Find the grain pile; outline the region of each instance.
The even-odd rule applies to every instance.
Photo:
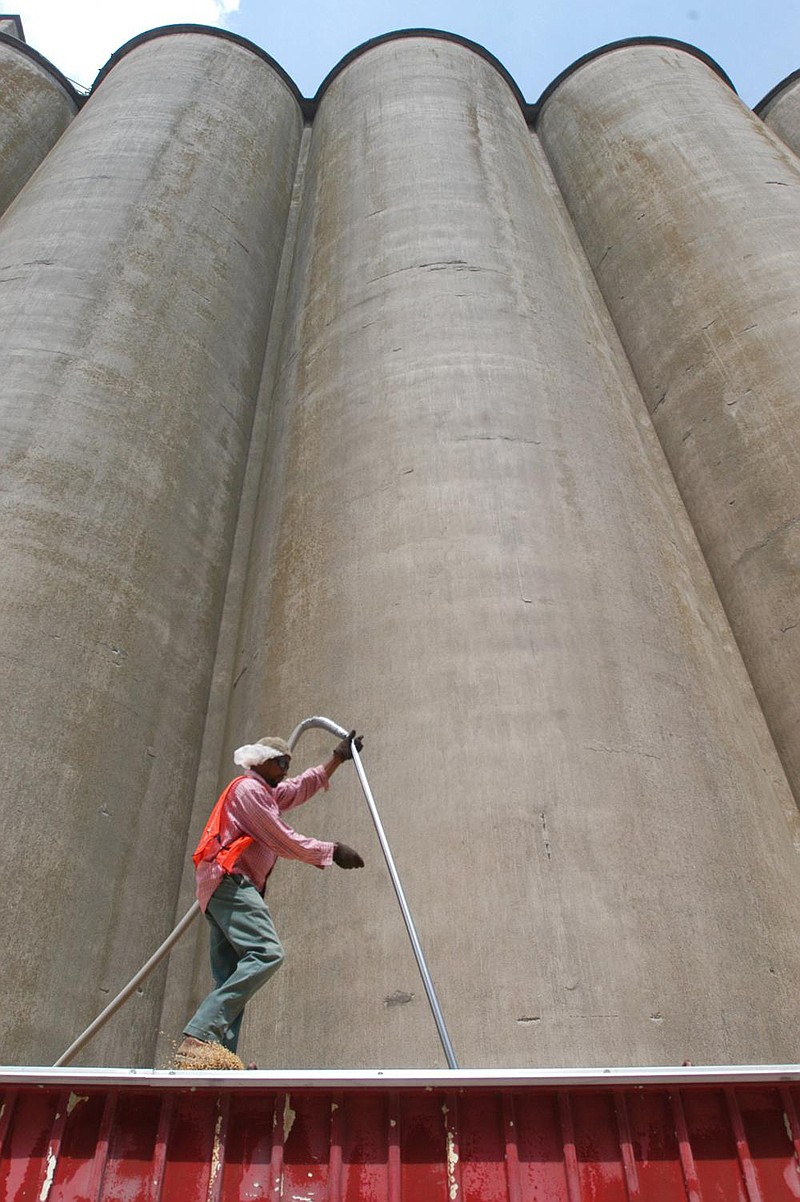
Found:
[[[176,1069],[203,1070],[244,1070],[245,1066],[241,1059],[235,1054],[216,1042],[209,1042],[193,1048],[191,1054],[182,1053],[176,1050],[173,1055],[170,1067]]]

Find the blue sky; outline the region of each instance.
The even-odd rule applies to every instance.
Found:
[[[481,44],[504,64],[528,101],[535,101],[546,86],[577,58],[609,42],[629,37],[655,35],[686,41],[709,54],[728,73],[742,98],[751,106],[800,65],[800,0],[564,0],[549,4],[524,0],[339,0],[17,0],[4,11],[21,13],[28,42],[77,82],[88,86],[109,56],[130,37],[154,26],[176,22],[215,24],[248,37],[269,52],[291,76],[305,96],[313,95],[327,73],[353,48],[372,37],[407,27],[432,27],[463,35]]]
[[[393,29],[422,26],[443,29],[469,37],[493,53],[514,77],[526,99],[533,102],[557,75],[582,55],[609,42],[632,36],[655,35],[687,41],[705,51],[728,73],[742,98],[752,106],[800,64],[800,0],[598,0],[561,0],[557,3],[505,0],[490,3],[467,0],[356,0],[344,4],[319,0],[297,0],[275,3],[258,0],[240,0],[239,11],[229,16],[228,27],[252,39],[274,56],[307,96],[313,94],[328,71],[355,45]]]

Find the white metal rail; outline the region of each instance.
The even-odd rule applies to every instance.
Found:
[[[760,1065],[587,1067],[532,1069],[398,1069],[260,1070],[234,1074],[219,1070],[184,1070],[137,1068],[57,1068],[29,1066],[0,1066],[0,1086],[31,1085],[56,1085],[62,1088],[127,1085],[168,1088],[189,1083],[192,1089],[231,1088],[238,1090],[262,1089],[268,1085],[277,1090],[305,1090],[320,1087],[341,1090],[372,1088],[393,1089],[412,1087],[419,1089],[477,1087],[505,1089],[511,1087],[576,1088],[665,1086],[673,1083],[674,1087],[747,1084],[775,1086],[800,1083],[800,1063]]]

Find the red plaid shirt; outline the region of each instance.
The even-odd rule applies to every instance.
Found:
[[[242,853],[235,865],[235,872],[244,874],[261,892],[279,857],[296,859],[322,868],[332,864],[334,844],[303,836],[283,821],[281,815],[286,811],[305,802],[321,789],[327,789],[329,784],[324,767],[320,765],[271,787],[254,771],[248,771],[232,791],[224,808],[220,830],[221,845],[227,846],[241,834],[252,836],[256,841]],[[200,862],[196,872],[196,897],[203,912],[225,872],[214,860]]]

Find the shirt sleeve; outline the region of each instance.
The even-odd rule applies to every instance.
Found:
[[[318,766],[308,769],[296,777],[286,779],[275,787],[272,792],[277,802],[279,810],[283,812],[301,804],[308,800],[321,789],[327,790],[329,786],[328,776],[323,766]]]
[[[278,808],[277,799],[269,795],[276,793],[247,778],[236,787],[230,808],[231,817],[242,831],[270,849],[279,857],[294,859],[324,868],[333,862],[334,844],[301,835],[282,820]],[[307,796],[316,791],[318,784]]]

